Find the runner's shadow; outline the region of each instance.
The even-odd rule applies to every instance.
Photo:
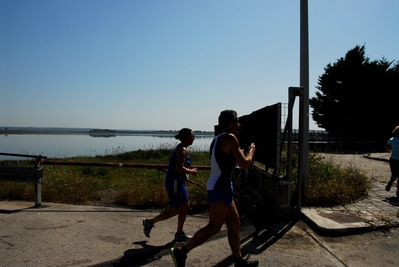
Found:
[[[282,222],[269,223],[266,225],[253,225],[251,230],[247,231],[243,236],[241,233],[241,251],[243,256],[249,255],[256,255],[263,253],[265,251],[280,239],[295,225],[297,221],[280,221]],[[234,261],[231,256],[228,256],[213,267],[225,267],[234,265]],[[243,224],[246,225],[245,221]],[[254,256],[254,260],[256,257]],[[242,231],[243,229],[239,230]]]
[[[134,244],[143,246],[142,248],[134,249],[129,249],[124,252],[124,256],[121,257],[118,263],[115,263],[111,266],[118,267],[122,267],[131,266],[139,264],[141,265],[145,265],[155,260],[159,259],[163,256],[169,255],[169,249],[176,243],[174,240],[164,245],[158,246],[147,245],[147,241],[132,242]]]

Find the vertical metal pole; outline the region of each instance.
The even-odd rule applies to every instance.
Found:
[[[41,205],[42,200],[41,193],[42,189],[41,191],[41,179],[39,179],[38,183],[36,183],[34,184],[35,190],[35,207],[40,207]]]
[[[303,87],[289,87],[289,119],[287,120],[288,130],[289,130],[288,137],[287,160],[287,173],[289,184],[291,184],[292,178],[292,157],[293,151],[292,147],[293,131],[292,118],[294,102],[296,97],[299,96],[301,103],[303,96]],[[299,218],[301,210],[301,201],[303,189],[302,187],[303,183],[303,177],[299,176],[300,172],[299,165],[298,168],[298,181],[296,191],[297,201],[297,205],[294,210],[296,218]],[[289,195],[291,195],[291,191],[289,189]],[[299,154],[299,161],[301,157]]]
[[[292,179],[292,150],[292,140],[293,122],[293,108],[294,104],[295,96],[294,92],[295,88],[289,87],[289,91],[288,112],[288,116],[287,125],[288,129],[287,148],[287,168],[288,188],[288,197],[292,196],[291,195],[291,191],[290,187]],[[288,199],[288,204],[290,203]]]
[[[309,69],[308,36],[308,0],[300,0],[300,85],[303,89],[303,94],[300,101],[299,126],[299,164],[298,168],[299,172],[299,180],[301,188],[304,189],[307,183],[309,165]],[[300,195],[298,201],[298,217],[300,216],[302,201]]]

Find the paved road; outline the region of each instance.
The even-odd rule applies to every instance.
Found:
[[[399,248],[399,231],[397,227],[388,231],[376,231],[365,234],[337,237],[326,237],[318,236],[322,246],[325,247],[326,251],[341,261],[343,266],[374,266],[399,266],[399,254],[397,248]]]
[[[143,236],[141,223],[144,218],[151,217],[157,213],[115,208],[107,208],[87,206],[76,206],[47,203],[42,209],[24,209],[17,212],[0,214],[0,244],[1,266],[53,266],[95,266],[99,267],[118,266],[154,266],[159,267],[174,266],[169,254],[170,247],[178,245],[172,240],[176,222],[174,218],[158,224],[153,230],[151,239]],[[251,224],[245,225],[242,234],[242,246],[244,254],[251,253],[253,259],[259,259],[263,266],[362,266],[399,266],[398,250],[399,246],[399,233],[397,229],[367,233],[359,235],[333,238],[317,235],[304,223],[300,221],[296,223],[280,222],[255,229]],[[192,251],[189,255],[187,266],[233,266],[227,241],[225,227],[221,232],[204,245]],[[207,223],[207,218],[202,216],[189,216],[184,230],[191,234]],[[0,207],[4,207],[7,203],[2,202]],[[19,203],[21,209],[25,203]]]

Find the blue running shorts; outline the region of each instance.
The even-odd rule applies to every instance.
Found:
[[[182,185],[178,188],[176,195],[174,192],[173,186],[172,188],[166,188],[169,200],[169,206],[172,208],[180,208],[184,202],[188,202],[189,198],[188,193],[188,191],[185,185],[184,184],[180,184]]]
[[[234,194],[234,192],[233,188],[226,188],[222,189],[218,189],[208,190],[208,200],[211,202],[218,202],[221,200],[223,200],[226,205],[230,207],[232,203]]]

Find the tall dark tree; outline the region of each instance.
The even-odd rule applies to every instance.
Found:
[[[325,73],[319,77],[318,82],[316,96],[309,99],[309,104],[313,109],[311,114],[314,121],[322,128],[331,133],[336,133],[350,139],[382,141],[389,137],[392,130],[395,126],[399,125],[399,117],[397,97],[399,90],[399,62],[389,61],[384,58],[380,60],[371,61],[365,54],[365,46],[357,46],[347,52],[344,58],[340,58],[336,63],[328,64],[325,68]]]

